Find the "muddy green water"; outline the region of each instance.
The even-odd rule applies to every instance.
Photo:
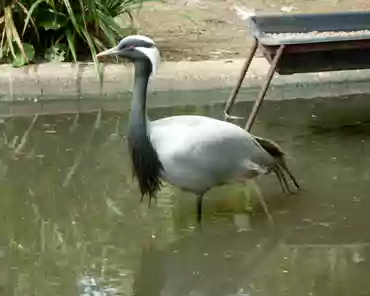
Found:
[[[305,190],[294,196],[283,196],[275,178],[271,176],[263,177],[249,187],[231,186],[213,190],[206,196],[204,226],[200,232],[195,226],[195,197],[168,186],[163,189],[156,204],[149,208],[147,202],[140,204],[140,197],[136,185],[132,180],[125,142],[119,135],[125,132],[127,113],[111,111],[73,114],[5,118],[0,127],[0,295],[8,296],[91,295],[179,296],[284,295],[326,295],[370,295],[369,271],[370,243],[369,219],[370,205],[370,123],[370,99],[364,96],[352,97],[276,102],[266,102],[253,130],[256,134],[272,138],[285,148],[289,156],[289,164]],[[201,114],[221,118],[223,105],[151,109],[150,114],[153,119],[176,114]],[[262,211],[249,212],[254,203],[249,200],[256,185],[267,201],[276,224],[271,225]],[[243,103],[234,108],[238,115],[246,114],[251,103]]]

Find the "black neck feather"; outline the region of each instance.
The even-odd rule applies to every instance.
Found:
[[[158,155],[151,142],[149,137],[149,133],[147,124],[148,122],[146,114],[146,103],[147,89],[150,73],[151,75],[151,63],[148,61],[140,61],[135,63],[135,75],[133,95],[129,125],[128,140],[129,151],[132,163],[133,172],[138,182],[142,197],[147,194],[149,197],[149,203],[161,187],[161,181],[160,177],[163,167],[159,159]]]

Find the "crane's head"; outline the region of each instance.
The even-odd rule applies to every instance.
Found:
[[[150,61],[152,68],[152,74],[155,74],[160,60],[160,55],[158,50],[153,40],[148,37],[139,35],[132,35],[124,38],[119,42],[117,46],[111,48],[97,54],[98,58],[105,56],[120,56],[125,57],[129,59],[134,62],[137,61]]]

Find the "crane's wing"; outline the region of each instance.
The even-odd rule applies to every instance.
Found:
[[[250,177],[268,172],[271,165],[274,161],[273,159],[250,134],[243,129],[231,123],[207,117],[199,116],[174,116],[151,122],[150,131],[150,135],[153,145],[157,152],[164,167],[166,177],[172,183],[181,187],[197,187],[202,188],[213,186],[241,176]]]

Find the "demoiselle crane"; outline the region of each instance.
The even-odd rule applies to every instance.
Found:
[[[264,174],[275,173],[284,192],[292,192],[289,187],[285,173],[289,175],[298,190],[299,185],[287,167],[284,158],[284,152],[277,144],[270,140],[254,136],[238,126],[231,123],[204,116],[186,115],[168,117],[153,121],[148,120],[146,107],[147,89],[150,76],[155,74],[160,60],[160,54],[153,40],[145,36],[133,35],[122,39],[117,46],[99,53],[96,57],[113,56],[119,56],[126,57],[134,63],[135,70],[133,94],[127,138],[132,167],[141,192],[141,201],[145,195],[149,195],[149,203],[160,189],[163,180],[168,182],[185,191],[193,193],[197,196],[197,220],[201,223],[203,195],[211,188],[235,181],[244,181]]]

